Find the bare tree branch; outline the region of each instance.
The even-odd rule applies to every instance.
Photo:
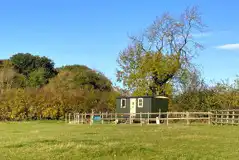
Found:
[[[148,87],[154,94],[157,90],[157,87],[162,87],[171,80],[176,77],[178,72],[183,69],[192,67],[191,59],[196,55],[197,49],[201,49],[202,45],[198,42],[194,40],[193,33],[196,32],[203,32],[205,26],[202,22],[200,13],[198,11],[197,7],[187,8],[178,18],[175,18],[168,13],[163,14],[161,17],[157,17],[153,24],[148,27],[142,35],[138,36],[129,36],[132,41],[134,50],[129,50],[122,54],[120,58],[121,72],[121,78],[124,82],[125,85],[135,88],[142,86],[148,85]]]

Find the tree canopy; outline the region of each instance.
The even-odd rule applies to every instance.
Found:
[[[10,57],[10,59],[11,63],[17,72],[25,76],[28,81],[27,86],[32,86],[34,87],[41,86],[47,83],[50,78],[54,77],[57,73],[54,67],[54,62],[50,59],[46,57],[35,56],[29,53],[18,53]]]
[[[112,89],[112,82],[106,77],[101,73],[93,70],[83,65],[72,65],[70,66],[68,65],[57,69],[59,73],[60,74],[52,79],[51,80],[50,85],[56,85],[59,87],[70,87],[71,89],[80,88],[84,89],[84,88],[97,90],[102,91],[111,91]]]
[[[131,44],[119,54],[117,61],[119,65],[117,72],[118,81],[123,82],[124,86],[131,90],[132,94],[138,90],[145,91],[144,94],[163,95],[169,95],[167,89],[170,84],[170,81],[178,75],[181,70],[192,67],[190,59],[195,55],[197,49],[202,47],[201,45],[193,39],[193,32],[203,32],[204,26],[201,20],[201,17],[196,7],[188,8],[177,18],[175,18],[168,13],[163,14],[161,17],[156,18],[152,25],[149,26],[142,35],[129,37],[133,40]]]

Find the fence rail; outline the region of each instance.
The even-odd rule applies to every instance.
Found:
[[[187,123],[188,124],[195,122],[205,123],[209,124],[218,125],[223,125],[227,124],[232,125],[239,125],[239,109],[236,109],[232,110],[213,110],[209,112],[165,112],[149,113],[93,113],[95,112],[89,113],[70,113],[65,115],[66,119],[64,120],[68,123],[83,124],[89,124],[100,123],[104,124],[105,123],[116,123],[114,124],[123,123],[130,124],[134,123],[147,124],[153,123],[160,124],[164,124],[168,125],[170,123],[182,122],[182,121]]]
[[[213,124],[217,124],[222,125],[224,124],[239,125],[239,110],[237,109],[233,109],[235,110],[215,110],[211,111],[212,115],[211,120]]]
[[[164,124],[168,125],[170,123],[180,122],[182,121],[187,123],[185,124],[189,124],[199,120],[200,123],[204,123],[211,124],[211,119],[212,113],[210,112],[160,112],[160,111],[156,113],[104,113],[72,113],[66,114],[66,120],[64,120],[68,123],[81,124],[89,124],[91,125],[95,123],[102,123],[100,124],[108,123],[112,123],[116,124],[121,123],[129,124],[138,123],[142,125],[143,124],[149,124],[153,123],[160,124]]]

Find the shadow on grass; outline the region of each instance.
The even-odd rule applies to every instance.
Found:
[[[89,135],[96,135],[100,133],[91,132],[87,132],[82,134]]]
[[[12,149],[16,148],[31,147],[40,146],[41,144],[46,145],[52,145],[63,144],[67,142],[64,142],[52,139],[43,139],[45,140],[41,140],[25,142],[14,144],[4,146],[4,148]],[[79,140],[81,139],[72,139],[68,142],[72,142],[78,144],[82,144],[91,146],[92,145],[103,145],[103,143],[99,142],[101,141],[90,139],[85,139]]]
[[[14,144],[8,145],[3,147],[5,148],[12,149],[17,148],[28,147],[35,146],[37,144],[42,144],[53,145],[58,144],[61,142],[56,140],[45,139],[45,140],[32,141],[28,142],[24,142],[16,144]]]
[[[84,149],[84,152],[89,152],[91,153],[91,157],[97,159],[102,159],[106,158],[107,155],[109,157],[107,158],[112,158],[124,156],[125,157],[129,157],[133,155],[135,155],[135,157],[139,157],[145,155],[151,156],[149,155],[157,155],[158,153],[157,149],[155,149],[147,147],[140,145],[138,146],[136,145],[120,144],[113,147],[109,147],[101,146],[103,147],[93,151],[90,151],[90,149]]]

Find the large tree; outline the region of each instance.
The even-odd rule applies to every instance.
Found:
[[[11,62],[17,72],[23,75],[28,79],[28,83],[26,83],[30,86],[35,87],[41,86],[47,83],[50,78],[54,77],[57,73],[54,67],[54,62],[50,59],[44,56],[42,57],[30,54],[31,53],[18,53],[9,58]]]
[[[59,100],[64,108],[72,103],[69,108],[77,104],[72,110],[77,111],[83,110],[86,111],[90,111],[90,109],[101,110],[101,111],[106,110],[112,110],[115,106],[115,99],[118,94],[113,89],[111,81],[101,73],[94,70],[86,66],[82,65],[68,65],[58,69],[58,75],[50,80],[49,84],[45,88],[57,95]]]
[[[196,7],[187,8],[177,19],[168,13],[163,14],[161,17],[156,18],[152,25],[149,26],[141,36],[131,36],[132,42],[129,46],[120,53],[117,60],[119,67],[117,71],[118,82],[123,82],[123,85],[132,91],[133,93],[138,90],[144,91],[144,94],[156,94],[167,95],[167,89],[172,85],[171,80],[176,77],[183,70],[192,68],[191,60],[195,55],[198,48],[202,48],[202,45],[194,40],[193,34],[199,32],[203,32],[205,25],[201,22],[201,17]]]
[[[57,76],[50,80],[50,85],[61,88],[67,87],[70,89],[82,88],[93,89],[101,91],[111,91],[112,89],[112,84],[110,80],[104,75],[103,74],[88,67],[83,65],[68,65],[60,68],[58,68],[58,70],[59,74]]]

